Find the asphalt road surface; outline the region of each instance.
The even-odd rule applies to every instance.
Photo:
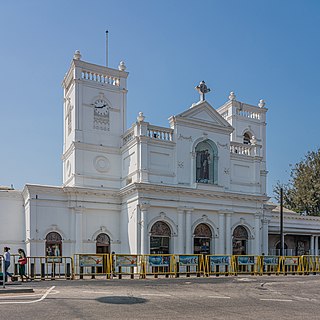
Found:
[[[258,277],[252,276],[240,277],[196,278],[129,280],[124,279],[104,280],[43,281],[23,283],[19,286],[7,286],[7,289],[22,288],[33,288],[34,293],[0,293],[0,320],[33,319],[135,319],[267,319],[320,319],[320,275],[308,276],[266,276]]]

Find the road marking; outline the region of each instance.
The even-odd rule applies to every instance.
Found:
[[[53,286],[47,290],[42,296],[41,298],[36,300],[30,301],[12,301],[4,302],[0,302],[0,304],[29,304],[33,303],[40,302],[45,299],[50,292],[56,287],[54,286]]]
[[[259,299],[262,301],[271,301],[286,302],[293,302],[293,300],[289,299],[278,299],[266,298],[264,299]]]
[[[115,292],[105,291],[82,291],[83,293],[98,294],[106,294],[113,295],[114,293]]]
[[[229,299],[232,297],[226,296],[207,296],[208,298],[223,299]]]
[[[158,293],[160,294],[156,293],[143,293],[145,294],[141,294],[141,296],[159,296],[166,297],[170,297],[172,296],[168,294],[164,294]]]

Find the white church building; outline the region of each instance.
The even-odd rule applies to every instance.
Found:
[[[2,187],[0,191],[0,245],[9,247],[16,252],[19,247],[25,248],[28,256],[62,255],[71,256],[76,253],[130,253],[137,254],[158,253],[263,254],[275,250],[279,244],[278,213],[266,193],[267,170],[266,165],[266,109],[263,99],[256,106],[237,101],[234,92],[230,93],[229,100],[216,111],[204,97],[209,90],[204,82],[197,86],[200,96],[200,101],[189,106],[181,113],[169,118],[169,127],[162,127],[149,123],[141,111],[137,116],[137,120],[130,128],[126,128],[127,104],[127,71],[123,62],[115,69],[86,62],[81,59],[81,55],[78,50],[74,55],[70,68],[63,80],[64,98],[63,186],[26,185],[22,191]],[[318,252],[318,237],[320,233],[320,220],[316,217],[311,218],[285,214],[286,249],[296,248],[299,240],[305,252],[313,253]]]

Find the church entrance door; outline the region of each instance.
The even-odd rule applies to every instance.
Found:
[[[210,254],[211,252],[211,245],[212,233],[210,228],[207,224],[201,223],[195,228],[194,235],[194,254]]]
[[[170,242],[171,232],[170,228],[165,222],[159,221],[153,225],[151,229],[150,244],[150,253],[153,254],[169,254],[170,248]]]
[[[238,226],[234,229],[233,236],[233,255],[245,255],[247,254],[248,238],[248,233],[246,229],[242,226]]]
[[[96,254],[109,254],[110,252],[110,238],[107,234],[103,233],[101,233],[97,236],[96,241]],[[106,271],[106,258],[104,258],[103,265],[103,267],[97,267],[96,273],[105,273]]]

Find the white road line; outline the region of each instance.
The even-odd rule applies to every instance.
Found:
[[[208,298],[223,299],[229,299],[232,297],[226,296],[207,296]]]
[[[286,302],[293,302],[293,300],[289,299],[278,299],[266,298],[264,299],[259,299],[262,301],[271,301]]]
[[[156,293],[144,293],[140,295],[143,296],[155,296],[166,297],[170,297],[172,296],[168,294],[164,294],[158,293],[160,294]]]
[[[0,302],[0,304],[29,304],[33,303],[40,302],[45,299],[50,292],[56,287],[54,286],[53,286],[47,290],[40,299],[35,300],[31,301],[12,301],[4,302]]]
[[[113,295],[114,293],[115,292],[105,291],[82,291],[83,293],[98,294],[106,294]]]

